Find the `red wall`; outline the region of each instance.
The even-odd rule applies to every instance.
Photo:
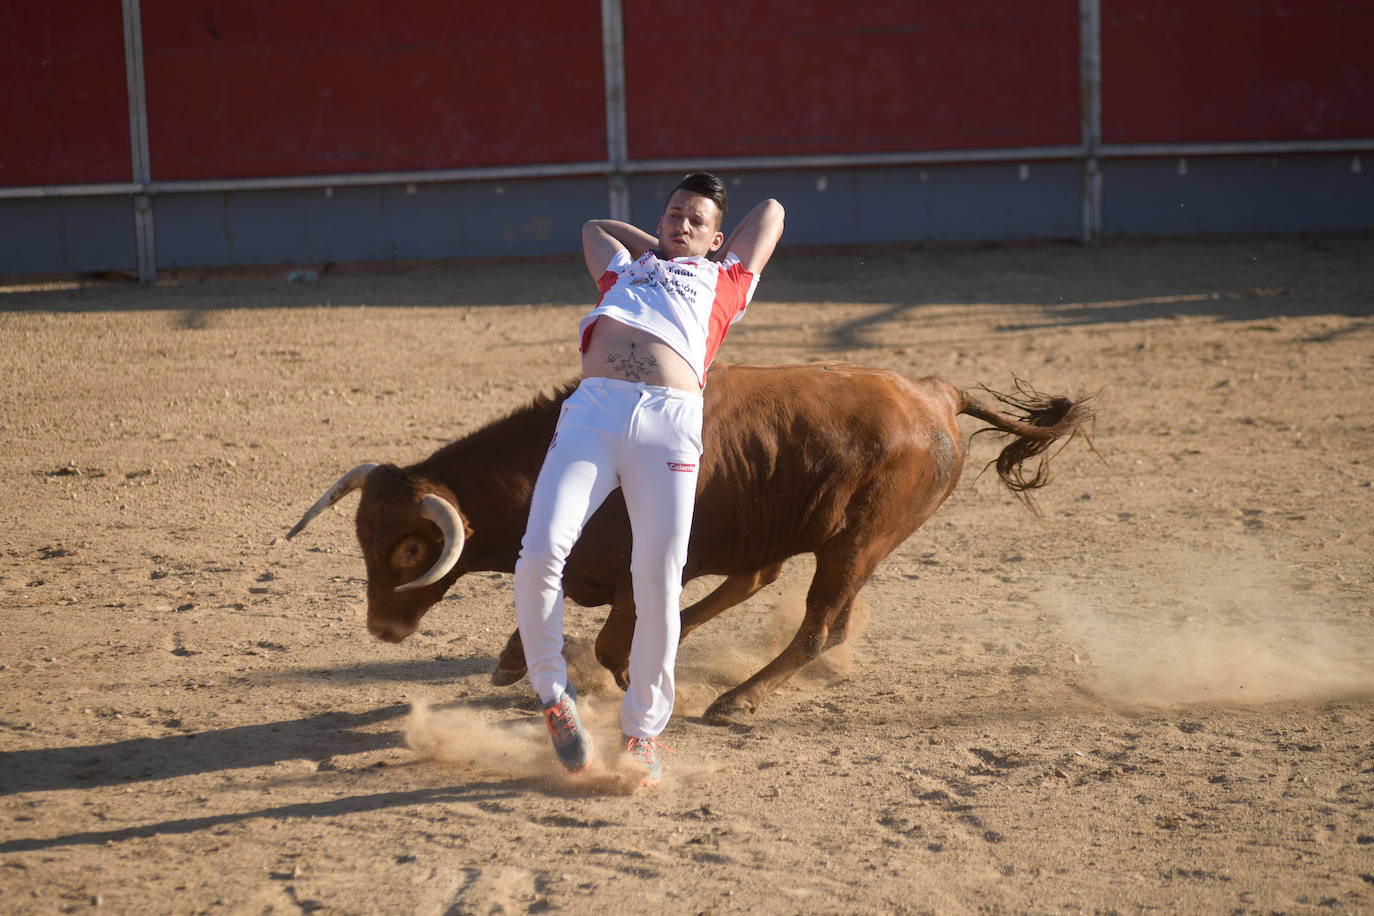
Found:
[[[607,158],[599,0],[517,6],[432,0],[141,0],[151,164],[155,181],[598,161]],[[1080,137],[1077,3],[1008,0],[749,3],[705,10],[685,0],[624,0],[629,153],[632,159],[878,152],[1076,144]],[[1374,137],[1374,0],[1102,0],[1103,134],[1107,143]],[[0,20],[0,186],[125,181],[131,179],[120,4],[114,0],[6,3]]]
[[[67,0],[63,3],[17,2],[0,6],[0,186],[127,181],[132,179],[121,6],[109,0]]]
[[[738,4],[701,16],[699,4],[685,0],[624,0],[630,158],[645,158],[843,153],[1071,144],[1080,140],[1077,4],[986,0],[957,2],[885,0],[854,4],[769,2]]]
[[[528,6],[427,0],[398,4],[374,0],[142,0],[152,175],[159,180],[433,169],[605,159],[605,119],[599,2],[590,0]]]
[[[1372,0],[1211,0],[1189,4],[1171,0],[1102,0],[1103,140],[1109,143],[1162,142],[1217,142],[1374,136],[1374,7]]]

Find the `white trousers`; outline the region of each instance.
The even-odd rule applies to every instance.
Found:
[[[702,444],[702,398],[692,392],[613,379],[586,378],[566,401],[535,486],[528,522],[513,580],[518,623],[531,682],[544,703],[553,702],[568,685],[567,668],[563,656],[563,574],[565,562],[589,518],[618,485],[623,492],[632,532],[631,570],[637,619],[631,649],[628,690],[621,707],[621,728],[627,736],[655,737],[668,725],[675,697],[674,663],[680,634],[681,576],[687,553]]]

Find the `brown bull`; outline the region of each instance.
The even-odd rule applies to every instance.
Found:
[[[940,378],[909,379],[882,369],[833,364],[771,367],[715,366],[705,393],[704,451],[684,581],[703,575],[727,576],[712,593],[682,611],[682,636],[777,579],[787,558],[812,552],[816,561],[801,628],[788,646],[752,678],[719,697],[707,712],[711,719],[756,709],[776,687],[817,655],[844,640],[853,601],[881,560],[923,524],[952,492],[961,472],[965,451],[956,415],[968,414],[1013,437],[995,460],[1000,479],[1018,495],[1047,483],[1045,450],[1056,440],[1081,432],[1094,415],[1085,398],[1043,397],[1025,388],[1013,396],[991,392],[1012,414],[995,411]],[[368,629],[381,640],[404,640],[458,577],[469,571],[513,572],[536,478],[568,387],[440,449],[426,460],[406,468],[366,464],[349,471],[314,504],[287,537],[353,489],[363,489],[355,525],[368,572]],[[594,515],[565,566],[565,595],[582,606],[612,605],[596,641],[596,657],[625,687],[635,615],[629,568],[630,527],[618,489]],[[502,652],[493,681],[514,683],[526,670],[517,630]],[[1038,456],[1032,475],[1022,465]]]

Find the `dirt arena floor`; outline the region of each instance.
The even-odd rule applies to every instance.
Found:
[[[794,559],[781,581],[692,635],[679,656],[681,695],[661,787],[628,793],[608,760],[582,779],[558,771],[528,686],[492,687],[493,660],[514,624],[508,575],[466,575],[402,645],[379,644],[365,633],[364,565],[352,531],[353,496],[289,542],[284,533],[339,474],[364,460],[410,463],[575,375],[574,327],[595,291],[576,260],[327,273],[315,283],[285,284],[282,272],[165,275],[153,290],[110,279],[0,287],[0,628],[0,910],[9,913],[612,913],[1063,912],[1374,913],[1374,237],[1300,240],[780,253],[719,359],[742,364],[845,360],[1005,389],[1019,375],[1046,392],[1100,391],[1095,454],[1078,440],[1056,455],[1038,520],[981,469],[997,452],[992,437],[975,438],[963,480],[945,507],[882,565],[863,595],[867,627],[777,692],[746,724],[722,728],[699,718],[710,700],[760,667],[798,623],[809,559]],[[570,652],[601,749],[616,746],[618,692],[586,658],[604,609],[569,611]]]

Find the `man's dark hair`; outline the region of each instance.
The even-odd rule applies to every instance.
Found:
[[[681,189],[707,198],[716,203],[722,223],[728,207],[728,198],[725,185],[716,175],[705,172],[697,172],[686,175],[667,197]]]

